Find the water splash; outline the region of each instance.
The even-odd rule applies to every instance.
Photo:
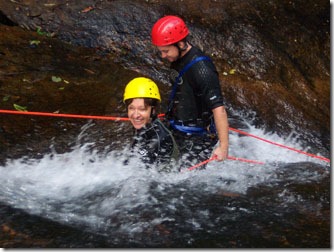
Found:
[[[205,199],[219,198],[232,196],[238,198],[243,199],[250,188],[264,183],[269,184],[284,180],[277,171],[285,163],[314,162],[309,157],[260,142],[255,139],[230,133],[230,154],[234,156],[264,161],[266,165],[259,165],[230,160],[222,162],[213,161],[208,164],[205,170],[197,170],[179,173],[160,173],[152,169],[146,169],[140,163],[139,158],[134,157],[128,164],[124,165],[127,149],[120,151],[112,151],[103,155],[91,150],[92,143],[81,144],[71,152],[60,154],[54,153],[48,154],[40,159],[28,159],[24,158],[8,161],[5,167],[0,167],[0,201],[13,207],[22,209],[32,214],[42,216],[61,223],[75,225],[107,236],[112,232],[115,236],[113,242],[126,234],[135,242],[143,242],[135,239],[144,239],[143,232],[153,233],[162,226],[169,225],[183,226],[176,232],[185,232],[182,230],[198,230],[209,229],[213,232],[218,232],[215,226],[216,218],[226,218],[233,212],[240,211],[245,213],[252,212],[251,209],[236,207],[229,203],[219,207],[212,201],[205,203]],[[281,139],[275,134],[266,134],[261,130],[250,127],[250,132],[255,135],[297,148],[301,146],[293,139]],[[316,180],[322,178],[322,174],[300,169],[298,173],[288,177],[299,181],[312,179]],[[225,212],[223,216],[212,218],[212,210],[218,208]],[[285,194],[280,195],[287,195],[287,202],[298,197]],[[86,126],[83,131],[87,130]]]

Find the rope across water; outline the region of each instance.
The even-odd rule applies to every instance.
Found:
[[[23,115],[43,116],[60,117],[70,118],[89,119],[107,120],[120,121],[129,121],[129,119],[125,117],[103,116],[86,115],[70,114],[49,113],[45,112],[32,112],[28,111],[8,110],[0,110],[0,113],[8,114]],[[298,153],[306,155],[326,162],[330,162],[330,159],[320,156],[305,152],[294,148],[277,143],[254,135],[240,130],[236,129],[230,127],[229,130],[242,134],[249,136],[268,143],[274,145],[294,151]],[[228,159],[246,162],[253,163],[264,164],[263,162],[233,157],[228,157]],[[195,164],[195,168],[205,164],[213,160],[215,160],[211,158],[196,165]],[[164,117],[164,114],[159,114],[158,117]],[[189,168],[187,168],[192,170],[194,166]]]

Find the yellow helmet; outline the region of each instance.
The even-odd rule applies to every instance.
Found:
[[[152,98],[161,101],[160,95],[158,87],[155,82],[154,82],[150,79],[143,77],[137,77],[130,81],[127,85],[125,89],[123,100],[124,101],[135,98]]]

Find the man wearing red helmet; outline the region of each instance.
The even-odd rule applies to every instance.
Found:
[[[167,60],[171,63],[173,88],[169,98],[169,104],[166,116],[180,146],[189,151],[194,151],[200,159],[208,158],[208,154],[214,156],[220,161],[227,159],[229,142],[228,137],[228,121],[220,86],[218,73],[211,59],[207,56],[198,48],[192,45],[187,39],[189,31],[186,25],[182,19],[176,16],[165,16],[157,21],[153,26],[151,34],[152,42],[157,48],[162,58]],[[200,143],[202,147],[201,152],[196,151]]]

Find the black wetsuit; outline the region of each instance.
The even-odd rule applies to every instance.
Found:
[[[138,130],[135,130],[134,140],[131,147],[132,153],[139,156],[148,169],[154,167],[160,171],[165,171],[178,170],[177,163],[179,156],[179,151],[175,141],[170,131],[163,124],[159,119],[155,119],[153,122]]]
[[[172,106],[167,118],[169,120],[174,120],[175,124],[180,124],[185,126],[207,128],[213,120],[213,116],[212,109],[220,106],[224,106],[224,100],[222,96],[218,73],[215,66],[211,60],[201,60],[192,65],[183,75],[180,79]],[[218,139],[216,133],[214,136],[189,134],[171,128],[174,136],[183,154],[189,154],[189,158],[195,159],[195,162],[199,162],[209,158],[213,150],[213,146],[217,143]],[[170,78],[174,86],[175,80],[178,75],[187,64],[198,57],[205,56],[201,50],[193,46],[191,50],[181,58],[171,64],[172,73]]]

